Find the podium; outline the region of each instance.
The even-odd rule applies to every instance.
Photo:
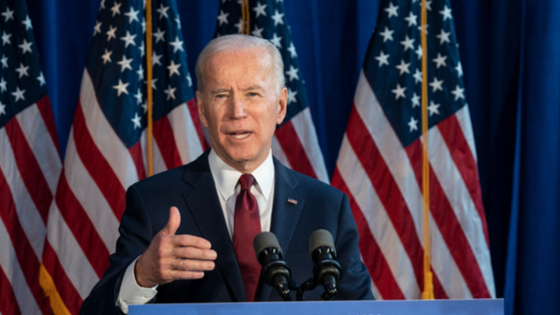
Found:
[[[388,301],[339,301],[273,302],[237,303],[202,303],[180,304],[163,304],[129,305],[129,315],[221,315],[251,315],[255,314],[280,315],[297,315],[301,314],[320,315],[431,315],[504,315],[504,303],[503,299],[472,299],[468,300],[410,300]]]

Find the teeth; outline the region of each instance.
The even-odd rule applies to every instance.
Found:
[[[248,136],[249,134],[250,133],[246,133],[242,134],[234,134],[233,137],[237,139],[242,139]]]

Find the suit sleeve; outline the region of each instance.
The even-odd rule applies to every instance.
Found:
[[[110,265],[103,277],[92,290],[90,294],[84,301],[80,310],[80,314],[107,314],[112,315],[123,314],[116,304],[117,299],[123,276],[129,264],[131,263],[147,249],[154,235],[151,219],[148,213],[146,205],[142,196],[136,185],[132,185],[128,190],[126,196],[126,208],[121,220],[119,229],[120,235],[117,241],[116,252],[110,256]]]
[[[341,278],[339,282],[339,291],[336,298],[338,300],[374,300],[371,290],[371,279],[367,269],[361,259],[358,245],[359,241],[359,237],[356,224],[352,214],[348,198],[344,193],[343,195],[338,226],[338,232],[335,240],[337,252],[337,261],[341,264],[342,270]]]

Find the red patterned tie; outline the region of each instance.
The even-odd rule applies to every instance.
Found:
[[[261,232],[261,227],[259,211],[257,201],[255,197],[250,191],[251,187],[255,181],[254,177],[250,174],[243,174],[238,181],[241,187],[241,191],[237,197],[235,208],[233,243],[247,299],[247,301],[254,301],[256,297],[256,293],[261,269],[260,265],[256,258],[253,247],[253,240],[257,234]]]

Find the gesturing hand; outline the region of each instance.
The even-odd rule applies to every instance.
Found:
[[[180,213],[176,207],[170,207],[170,219],[167,224],[153,239],[148,248],[138,259],[134,268],[136,280],[139,285],[147,288],[181,279],[198,279],[204,277],[204,271],[209,271],[214,269],[215,265],[213,261],[217,258],[217,253],[211,249],[211,245],[209,241],[199,237],[190,235],[174,235],[180,224]]]

